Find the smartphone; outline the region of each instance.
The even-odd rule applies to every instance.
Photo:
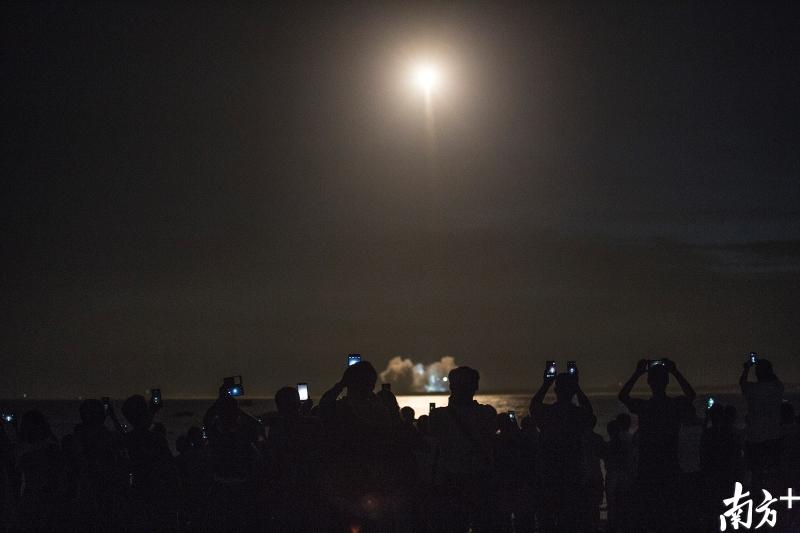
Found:
[[[299,396],[300,401],[306,401],[309,399],[308,392],[308,384],[306,383],[298,383],[297,388]]]
[[[709,410],[713,407],[715,403],[715,399],[713,397],[709,397],[707,400],[706,404],[706,408]]]
[[[228,395],[234,397],[239,397],[244,395],[244,389],[241,375],[237,376],[227,377],[223,379],[223,386],[226,390]]]
[[[648,363],[648,369],[651,369],[660,366],[665,366],[666,362],[664,359],[656,359],[654,360],[649,360]]]
[[[552,379],[556,377],[557,368],[555,361],[550,360],[546,362],[545,379]]]
[[[155,405],[160,405],[162,400],[161,394],[161,390],[158,388],[154,388],[152,389],[151,390],[151,402]]]
[[[436,407],[436,405],[434,402],[430,402],[432,403],[429,403],[429,415],[432,414],[432,413]]]
[[[110,397],[102,397],[101,400],[103,404],[105,413],[108,414],[110,407],[111,403],[110,401]]]
[[[751,365],[754,365],[758,363],[758,356],[756,352],[750,352],[749,357],[749,361]]]
[[[11,413],[2,413],[0,416],[6,423],[13,423],[15,419],[15,414]]]
[[[567,370],[568,374],[573,375],[577,375],[578,371],[576,361],[568,361],[567,364]]]
[[[512,411],[508,411],[508,415],[511,420],[516,420],[516,418],[515,411],[511,410]]]
[[[391,391],[391,383],[384,383],[380,386],[382,390]]]
[[[351,366],[361,362],[361,354],[357,354],[353,353],[355,354],[349,354],[347,360],[347,362],[348,366]]]

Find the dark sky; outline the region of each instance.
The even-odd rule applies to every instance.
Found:
[[[733,383],[746,353],[752,349],[771,359],[783,381],[800,381],[800,15],[791,3],[491,3],[337,3],[268,5],[264,3],[18,3],[4,6],[2,21],[2,308],[0,396],[124,395],[160,384],[166,395],[213,395],[222,376],[242,373],[251,394],[270,394],[280,386],[306,380],[317,395],[339,377],[346,353],[358,350],[380,370],[396,354],[429,364],[447,354],[480,370],[486,390],[530,389],[539,384],[544,359],[578,359],[586,385],[603,386],[626,380],[638,357],[669,356],[698,384]],[[434,97],[435,151],[426,133],[423,97],[408,88],[408,63],[422,56],[441,61],[445,87]]]

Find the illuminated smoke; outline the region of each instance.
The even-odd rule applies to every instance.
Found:
[[[438,361],[428,365],[420,363],[414,363],[411,359],[398,356],[389,361],[385,370],[380,373],[381,382],[391,383],[393,392],[400,394],[409,393],[440,392],[445,392],[449,390],[447,376],[450,370],[457,367],[454,357],[448,356],[443,357]]]

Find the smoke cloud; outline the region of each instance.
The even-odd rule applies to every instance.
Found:
[[[391,383],[393,392],[400,394],[409,393],[440,392],[445,392],[449,390],[447,376],[450,370],[457,367],[454,357],[450,356],[442,357],[439,361],[426,365],[419,363],[415,363],[409,358],[398,356],[389,361],[385,370],[379,374],[382,382]]]

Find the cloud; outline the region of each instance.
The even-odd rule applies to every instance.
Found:
[[[410,358],[404,358],[400,356],[396,356],[389,361],[385,370],[379,374],[382,382],[391,383],[394,392],[399,394],[408,393],[435,392],[444,392],[448,390],[447,375],[450,370],[457,367],[454,357],[446,356],[435,362],[428,365],[413,362]]]

